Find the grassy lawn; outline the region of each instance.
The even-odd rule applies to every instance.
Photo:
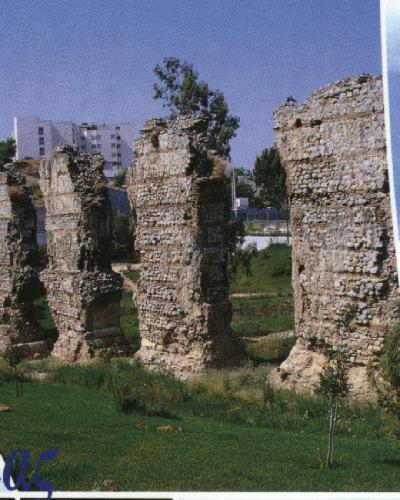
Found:
[[[284,394],[272,409],[260,402],[253,372],[241,371],[237,377],[212,378],[192,387],[173,386],[170,381],[152,386],[150,375],[146,380],[146,387],[151,387],[155,394],[142,394],[148,401],[157,393],[157,386],[165,389],[158,396],[172,407],[176,397],[180,408],[174,419],[152,416],[142,410],[125,413],[118,409],[110,392],[100,388],[90,388],[70,383],[73,377],[83,378],[75,372],[62,375],[64,383],[44,382],[26,383],[23,397],[15,398],[13,383],[5,381],[0,382],[0,401],[13,409],[8,413],[0,413],[1,453],[5,455],[17,447],[31,450],[34,458],[45,448],[55,447],[60,451],[57,461],[42,466],[43,475],[52,481],[56,490],[81,490],[102,489],[104,480],[109,480],[121,490],[229,490],[358,491],[393,491],[400,490],[399,457],[382,438],[379,420],[375,411],[368,407],[343,407],[335,446],[336,468],[328,471],[322,468],[326,448],[327,428],[326,406],[321,401]]]
[[[138,281],[140,274],[140,272],[138,271],[124,271],[123,274],[129,279],[135,283]]]
[[[275,244],[258,253],[251,259],[251,274],[247,275],[242,269],[237,273],[231,287],[232,293],[251,294],[266,294],[262,297],[232,298],[233,314],[232,326],[234,334],[243,339],[247,353],[254,362],[280,362],[289,351],[287,341],[282,341],[276,337],[272,339],[265,338],[256,342],[256,337],[264,337],[272,333],[285,331],[294,329],[293,304],[291,281],[291,248],[284,244]]]
[[[236,334],[243,337],[265,335],[271,332],[289,330],[294,328],[293,319],[293,305],[292,298],[289,294],[288,296],[239,299],[232,299],[233,313],[233,329]]]
[[[231,289],[233,293],[263,293],[261,297],[233,298],[233,332],[240,337],[256,367],[211,372],[186,384],[165,375],[146,372],[138,366],[116,361],[111,368],[100,362],[84,366],[57,366],[47,361],[23,364],[23,371],[47,371],[49,378],[44,382],[26,382],[23,398],[15,398],[13,381],[5,366],[0,364],[0,403],[10,405],[12,412],[0,414],[0,451],[4,456],[17,447],[29,449],[35,457],[46,448],[56,447],[60,453],[55,463],[42,467],[57,490],[85,490],[115,488],[122,490],[343,490],[399,490],[397,456],[382,437],[381,425],[376,411],[368,407],[347,407],[343,409],[335,448],[336,468],[328,471],[322,468],[327,437],[327,410],[324,402],[287,393],[277,393],[273,408],[265,402],[265,383],[270,363],[280,363],[288,354],[295,339],[278,337],[277,332],[293,329],[293,309],[290,270],[290,248],[285,245],[273,245],[254,256],[251,263],[252,276],[239,271]],[[124,291],[121,303],[121,327],[135,350],[140,346],[137,312],[130,292]],[[36,318],[44,329],[54,332],[54,325],[46,301],[44,296],[35,302]],[[138,273],[127,273],[136,282]]]
[[[139,347],[140,340],[139,329],[139,324],[137,312],[132,297],[132,293],[124,290],[121,302],[121,327],[125,335],[128,340],[133,346],[136,351]]]
[[[259,292],[268,293],[275,295],[287,296],[292,294],[291,279],[291,264],[290,260],[291,256],[291,247],[284,244],[275,244],[259,252],[252,258],[251,265],[251,275],[248,276],[243,270],[239,270],[236,277],[233,282],[231,288],[231,293],[255,293]]]

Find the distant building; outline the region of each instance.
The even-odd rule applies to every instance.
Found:
[[[237,210],[241,210],[248,209],[249,207],[249,199],[246,197],[239,197],[235,198],[235,207],[233,207]]]
[[[14,117],[13,124],[13,136],[17,145],[16,159],[21,160],[29,158],[40,158],[51,152],[56,146],[64,144],[76,145],[83,153],[89,154],[100,153],[104,156],[105,162],[104,172],[106,176],[111,177],[119,170],[130,165],[132,161],[133,154],[131,146],[133,139],[133,125],[129,123],[103,124],[93,124],[83,123],[79,125],[73,122],[54,122],[47,120],[43,121],[36,117]]]

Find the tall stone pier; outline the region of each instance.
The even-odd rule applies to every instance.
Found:
[[[361,75],[328,85],[311,94],[303,104],[289,102],[278,108],[275,114],[276,145],[287,173],[290,196],[293,239],[293,280],[295,311],[295,327],[299,338],[288,358],[270,378],[274,384],[304,392],[312,392],[325,362],[323,354],[325,346],[337,348],[347,355],[350,364],[349,379],[353,395],[362,397],[368,394],[366,367],[369,361],[375,364],[382,348],[385,335],[392,324],[399,319],[399,297],[390,207],[384,124],[382,85],[381,78],[368,75]]]
[[[173,121],[150,120],[144,124],[140,138],[134,142],[135,155],[129,187],[129,194],[136,217],[136,247],[140,252],[142,268],[136,298],[139,319],[141,342],[138,358],[148,366],[168,370],[181,377],[215,366],[227,366],[237,359],[237,349],[230,330],[231,310],[228,293],[227,267],[224,229],[227,219],[224,201],[225,183],[222,172],[217,172],[216,165],[220,165],[222,160],[211,156],[205,147],[203,134],[205,123],[201,118],[183,117]]]
[[[41,276],[47,290],[48,301],[59,336],[51,354],[68,362],[93,358],[100,349],[112,346],[122,349],[126,348],[126,341],[120,329],[120,304],[122,285],[122,278],[111,270],[110,246],[111,238],[110,208],[103,171],[104,160],[101,155],[79,155],[76,149],[69,146],[64,146],[56,149],[52,155],[42,160],[40,166],[40,185],[44,197],[46,212],[47,245],[49,261],[48,266]]]
[[[36,240],[36,214],[31,198],[29,189],[25,184],[24,177],[18,173],[17,168],[13,163],[0,168],[0,357],[4,356],[8,348],[12,345],[18,345],[27,357],[47,354],[47,345],[43,338],[43,334],[34,320],[33,301],[40,293],[40,286],[35,269],[38,265],[38,252]]]

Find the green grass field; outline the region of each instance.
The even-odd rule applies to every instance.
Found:
[[[270,294],[274,296],[278,295],[285,296],[292,294],[291,279],[291,247],[284,244],[274,244],[266,249],[259,252],[252,258],[251,265],[251,275],[247,275],[242,269],[238,271],[237,275],[232,284],[231,293],[263,293]]]
[[[42,466],[42,474],[53,483],[56,490],[87,490],[107,488],[125,490],[199,490],[274,491],[279,490],[302,491],[395,491],[400,489],[400,454],[395,452],[382,437],[382,431],[377,412],[371,407],[342,407],[335,445],[336,467],[330,471],[323,468],[327,436],[327,407],[322,401],[283,393],[277,395],[276,405],[272,408],[262,402],[262,387],[266,374],[265,369],[239,370],[235,373],[213,374],[188,386],[157,375],[142,375],[136,367],[130,372],[132,392],[143,401],[163,401],[157,411],[152,405],[140,407],[132,412],[122,412],[101,380],[106,372],[105,366],[93,365],[87,368],[58,369],[57,381],[25,383],[23,396],[16,399],[13,385],[4,375],[0,387],[0,400],[11,407],[11,413],[0,413],[1,452],[5,455],[17,447],[31,450],[33,458],[46,448],[57,447],[59,454],[55,462]],[[171,411],[170,419],[158,415],[168,407]]]
[[[10,406],[11,412],[0,413],[0,452],[5,456],[17,447],[31,450],[34,457],[46,448],[56,447],[60,453],[55,463],[42,466],[46,478],[52,481],[56,490],[155,490],[316,491],[395,491],[400,489],[400,452],[393,449],[385,439],[379,412],[375,407],[344,405],[340,411],[334,450],[335,469],[327,470],[323,467],[327,444],[328,404],[321,399],[299,396],[289,392],[275,392],[275,401],[272,407],[267,396],[265,383],[269,370],[287,356],[295,338],[280,338],[277,332],[293,329],[293,310],[290,280],[290,247],[275,245],[253,257],[251,277],[239,272],[233,285],[233,293],[257,293],[263,296],[233,298],[233,331],[241,338],[252,361],[248,366],[232,370],[211,371],[187,383],[180,382],[169,376],[143,370],[140,366],[117,360],[110,367],[102,362],[85,365],[59,366],[50,361],[24,363],[21,369],[26,380],[22,397],[16,398],[13,377],[5,363],[0,363],[0,403]],[[130,293],[124,291],[121,303],[121,326],[136,350],[140,342],[137,315]],[[43,328],[53,332],[54,325],[44,297],[35,302],[36,317]],[[40,382],[29,381],[28,374],[33,371],[47,372],[47,380]]]

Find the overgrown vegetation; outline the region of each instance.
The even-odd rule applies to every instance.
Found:
[[[11,162],[16,153],[16,143],[14,139],[13,138],[9,138],[4,141],[0,141],[0,166]]]
[[[400,323],[397,323],[387,335],[385,339],[384,352],[380,359],[379,367],[370,364],[368,368],[370,381],[376,392],[378,400],[378,404],[381,409],[382,418],[385,425],[385,436],[397,450],[400,450]]]
[[[146,372],[138,365],[115,359],[109,368],[107,361],[81,366],[53,366],[47,362],[37,362],[23,365],[25,372],[35,370],[48,373],[47,381],[26,383],[23,398],[16,398],[10,380],[3,374],[8,369],[0,362],[0,388],[2,402],[12,407],[12,412],[2,414],[2,452],[5,456],[16,447],[24,447],[36,455],[45,446],[57,446],[60,455],[54,465],[43,467],[43,474],[60,490],[89,490],[101,480],[111,478],[121,490],[259,490],[399,490],[400,483],[389,445],[383,440],[380,421],[374,407],[344,404],[336,428],[339,469],[325,470],[320,468],[321,452],[325,447],[326,429],[329,418],[324,399],[301,396],[265,387],[268,367],[211,372],[187,384],[160,373]],[[116,385],[115,394],[110,384],[110,373]],[[41,422],[32,433],[32,422]]]
[[[117,209],[113,209],[112,214],[112,242],[111,257],[113,261],[120,262],[135,262],[137,259],[137,255],[135,251],[133,237],[134,231],[132,218],[130,214],[121,214]]]
[[[267,248],[258,252],[251,258],[250,269],[251,274],[247,274],[240,268],[231,286],[231,293],[267,293],[272,295],[287,296],[291,296],[292,292],[290,275],[291,273],[291,246],[280,243],[272,244]]]
[[[327,362],[320,376],[320,380],[316,389],[316,393],[326,399],[329,405],[329,420],[328,447],[325,465],[328,469],[333,466],[333,441],[338,419],[338,413],[339,401],[349,395],[348,372],[348,361],[341,351],[327,348],[325,350]]]
[[[127,174],[127,169],[125,168],[120,170],[114,175],[113,182],[114,186],[119,188],[123,186],[125,183],[126,178]]]

